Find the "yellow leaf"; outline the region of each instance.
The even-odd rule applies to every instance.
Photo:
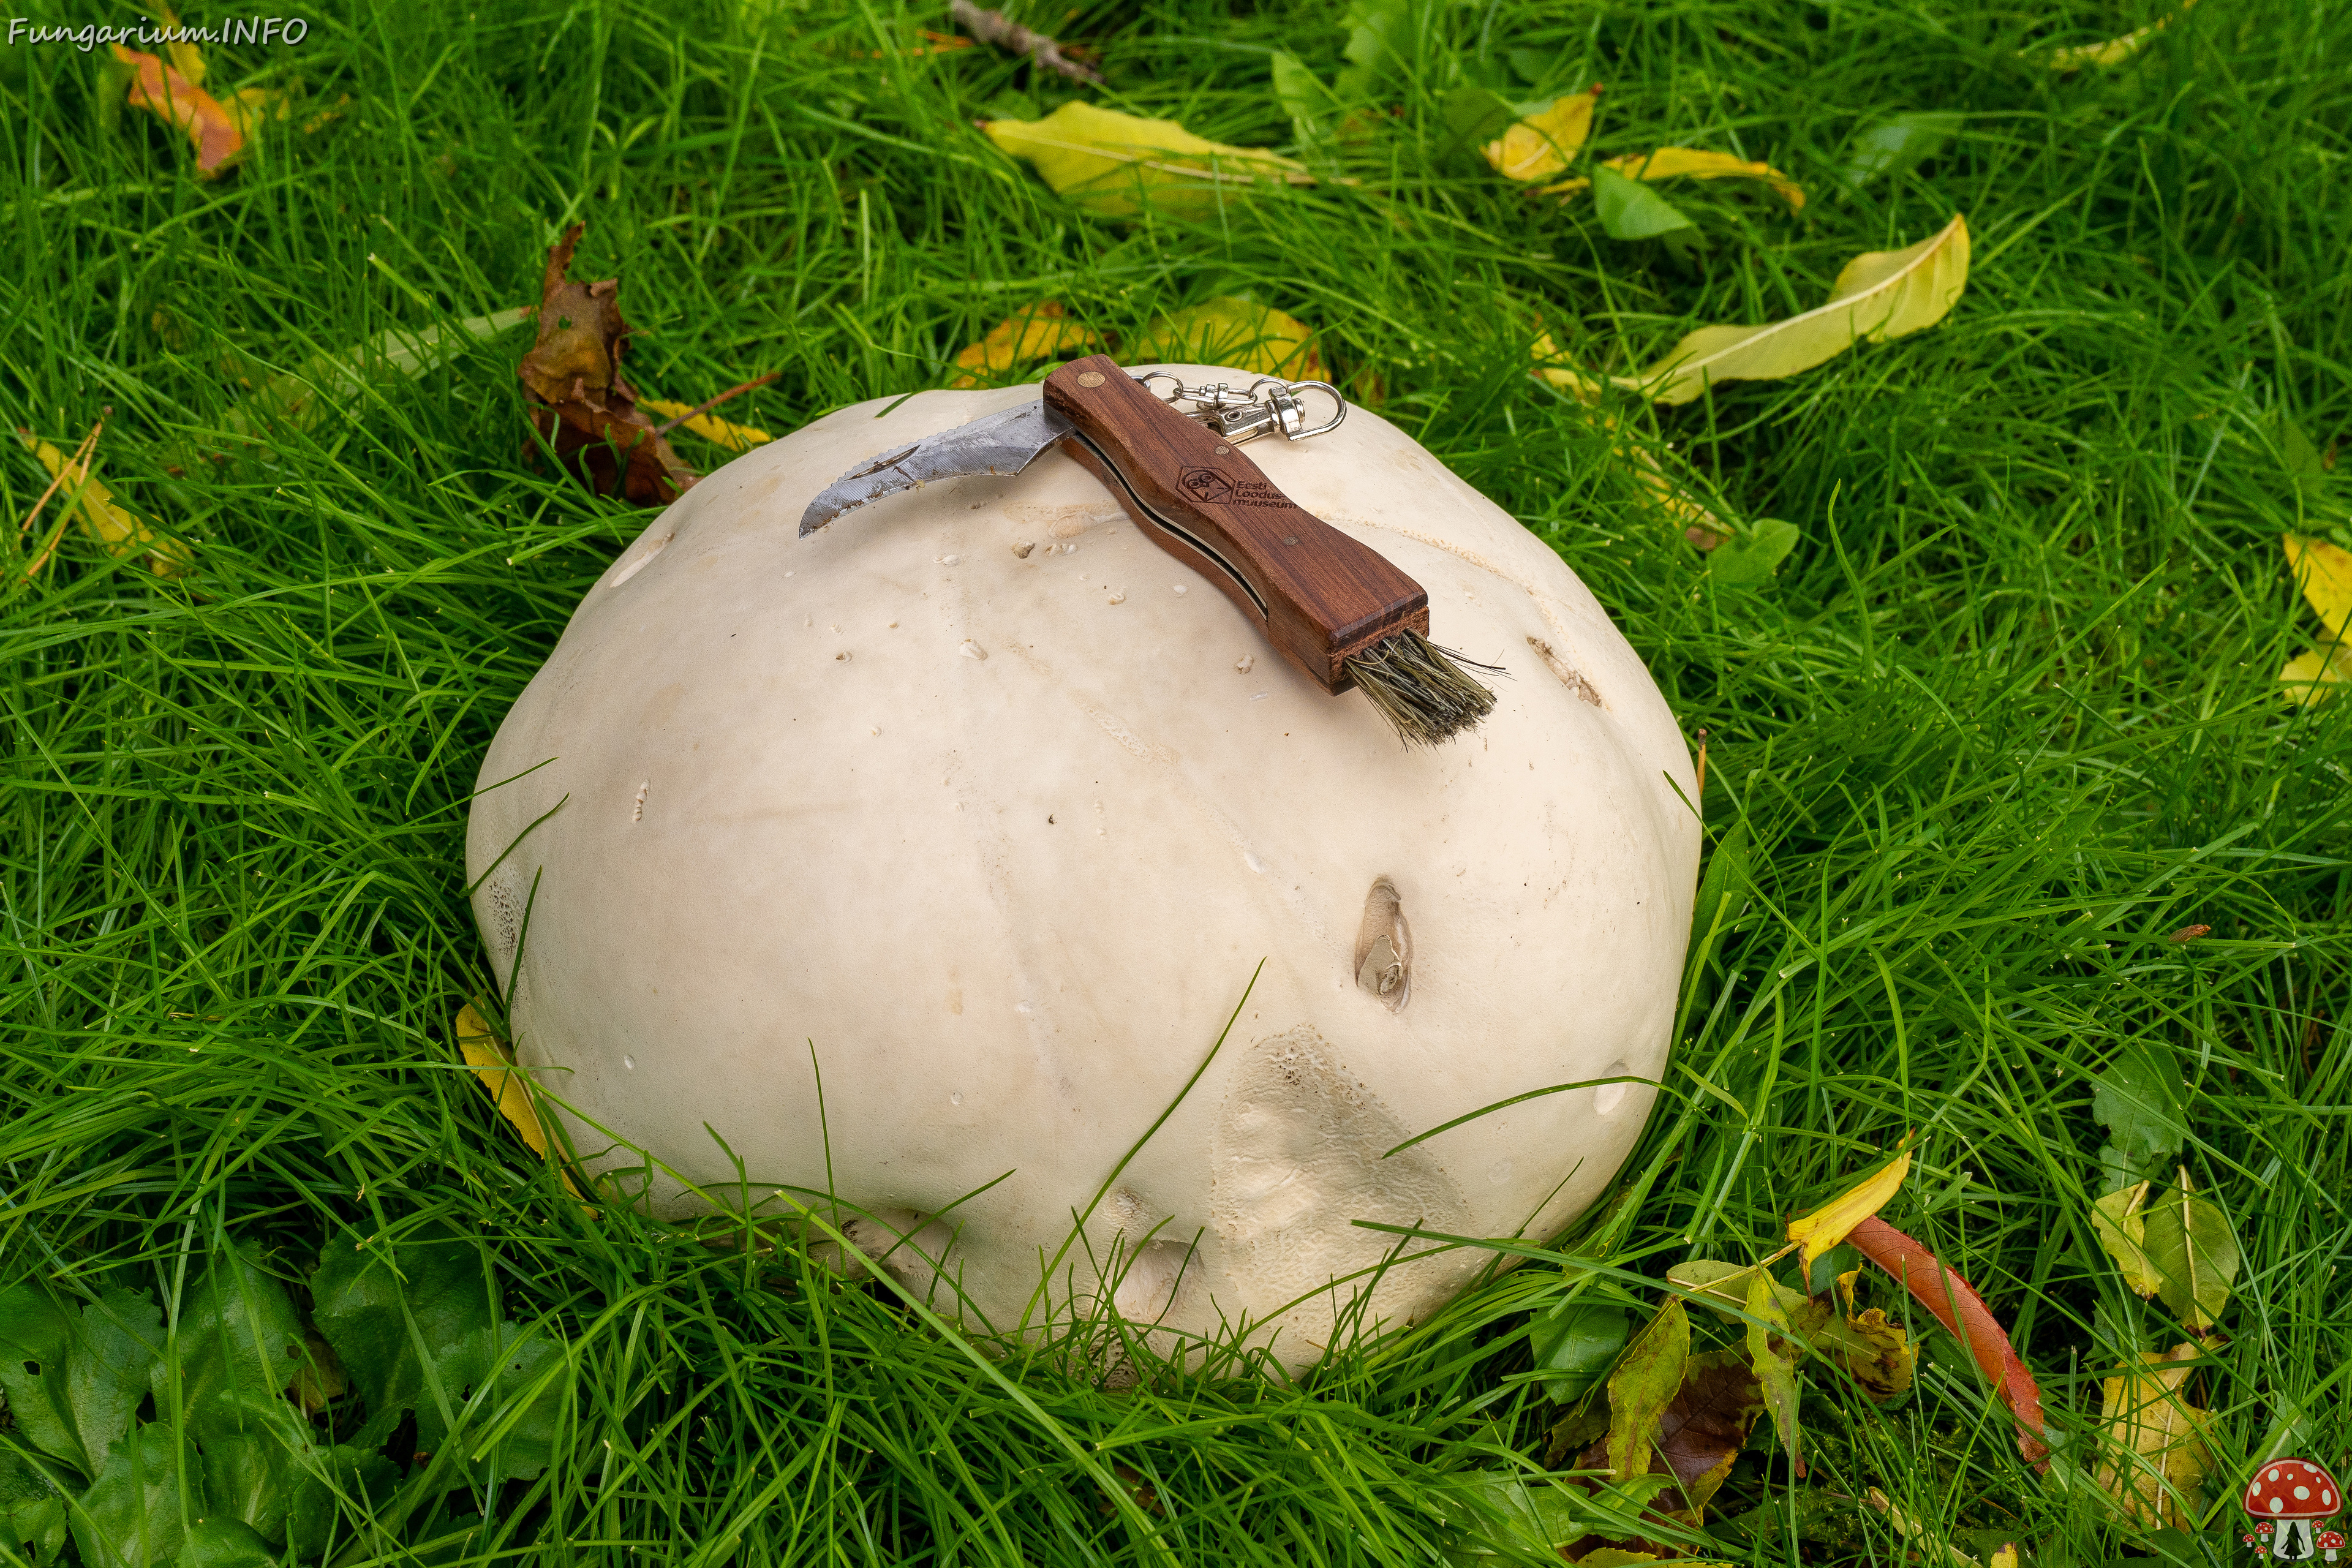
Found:
[[[2140,1352],[2141,1366],[2103,1381],[2103,1421],[2110,1455],[2098,1470],[2098,1484],[2123,1515],[2151,1530],[2167,1527],[2192,1529],[2204,1506],[2198,1490],[2210,1461],[2200,1436],[2207,1414],[2189,1403],[2184,1386],[2200,1352],[2196,1344],[2183,1342],[2168,1354]]]
[[[1539,334],[1532,346],[1537,376],[1588,405],[1587,417],[1610,442],[1611,454],[1628,468],[1631,478],[1652,507],[1685,531],[1694,543],[1708,549],[1730,532],[1722,521],[1670,476],[1655,452],[1633,438],[1615,417],[1592,407],[1602,393],[1601,384],[1565,364],[1549,334]]]
[[[1045,300],[1029,307],[990,330],[983,338],[961,351],[954,361],[961,373],[948,384],[954,388],[976,387],[1001,377],[1024,364],[1041,359],[1060,359],[1098,347],[1097,336],[1077,322],[1067,319],[1066,308],[1059,300]]]
[[[1543,179],[1560,173],[1588,141],[1600,94],[1589,91],[1560,98],[1544,110],[1509,125],[1500,138],[1481,149],[1488,163],[1506,177],[1521,183]]]
[[[2155,22],[2103,43],[2066,47],[2053,51],[2048,61],[2052,69],[2067,74],[2087,66],[2101,68],[2113,68],[2132,58],[2177,17],[2191,7],[2197,0],[2185,0],[2175,11]]]
[[[755,427],[730,423],[704,413],[684,420],[683,428],[730,451],[740,452],[772,440],[772,435]],[[667,422],[684,415],[694,405],[660,399],[640,397],[637,406]]]
[[[1315,330],[1284,312],[1241,298],[1222,296],[1155,318],[1126,349],[1123,356],[1128,363],[1204,363],[1299,381],[1325,380],[1328,374],[1313,345]]]
[[[1843,1319],[1832,1318],[1811,1336],[1815,1350],[1840,1361],[1869,1397],[1881,1402],[1899,1396],[1910,1387],[1916,1372],[1916,1353],[1902,1326],[1888,1320],[1884,1310],[1874,1308]],[[1847,1291],[1851,1313],[1851,1290]]]
[[[1808,1274],[1814,1260],[1843,1241],[1856,1226],[1877,1213],[1899,1189],[1911,1163],[1907,1144],[1892,1162],[1816,1210],[1790,1222],[1787,1239],[1802,1244],[1801,1262]]]
[[[2352,553],[2325,541],[2289,534],[2283,536],[2283,544],[2290,567],[2307,603],[2318,614],[2332,637],[2341,637],[2352,617]]]
[[[2146,1216],[2141,1211],[2151,1184],[2145,1181],[2098,1198],[2093,1207],[2093,1227],[2095,1237],[2120,1269],[2126,1286],[2144,1298],[2153,1298],[2161,1285],[2161,1277],[2145,1254]]]
[[[522,1071],[513,1064],[505,1046],[470,1002],[459,1010],[452,1032],[463,1056],[502,1116],[513,1126],[534,1154],[550,1159],[548,1141]],[[559,1165],[567,1187],[577,1199],[583,1195],[569,1170]]]
[[[19,437],[53,477],[80,519],[84,531],[118,558],[145,553],[151,571],[160,576],[173,576],[185,570],[188,562],[184,546],[161,535],[142,520],[115,503],[108,488],[89,474],[90,464],[78,464],[53,444],[19,430]]]
[[[1803,207],[1806,198],[1802,187],[1765,163],[1739,160],[1727,153],[1676,147],[1661,147],[1647,154],[1631,154],[1606,161],[1604,165],[1627,177],[1653,183],[1674,177],[1709,179],[1730,177],[1751,178],[1765,182],[1796,211]]]
[[[1212,213],[1224,195],[1244,193],[1263,184],[1313,184],[1301,164],[1267,151],[1225,145],[1200,138],[1172,121],[1142,119],[1073,100],[1041,121],[998,120],[982,122],[982,130],[1001,151],[1031,163],[1050,186],[1091,211],[1106,216],[1133,216],[1149,205],[1184,216]]]
[[[1917,244],[1899,251],[1865,253],[1847,264],[1837,279],[1830,300],[1820,308],[1780,321],[1750,326],[1713,325],[1690,332],[1663,359],[1636,375],[1611,379],[1664,405],[1695,401],[1711,384],[1740,379],[1779,379],[1812,368],[1863,341],[1883,342],[1925,329],[1942,320],[1965,289],[1970,245],[1963,218],[1957,216],[1943,230]]]
[[[127,48],[120,43],[110,46],[115,60],[132,69],[127,101],[130,107],[145,109],[182,129],[195,151],[197,173],[201,178],[213,179],[233,166],[245,151],[245,142],[234,115],[221,103],[194,85],[175,67],[158,57]]]
[[[206,67],[200,50],[194,42],[182,40],[167,43],[165,48],[174,68],[194,87],[202,88],[205,78]],[[162,16],[163,27],[169,31],[176,31],[180,25],[175,14],[170,7],[164,7]]]
[[[2289,698],[2308,704],[2333,697],[2335,685],[2352,680],[2352,647],[2336,643],[2324,652],[2315,649],[2295,657],[2282,669],[2279,680],[2287,687]]]
[[[1578,1568],[1630,1568],[1635,1564],[1659,1562],[1657,1554],[1625,1551],[1619,1548],[1596,1548],[1574,1560]]]
[[[2005,1542],[1991,1554],[1989,1568],[2019,1568],[2019,1552],[2014,1543]]]

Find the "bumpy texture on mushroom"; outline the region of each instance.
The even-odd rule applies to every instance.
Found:
[[[1290,1365],[1312,1361],[1399,1237],[1355,1221],[1459,1235],[1546,1235],[1580,1213],[1616,1173],[1654,1092],[1621,1083],[1535,1099],[1384,1158],[1423,1130],[1528,1089],[1663,1068],[1699,856],[1690,757],[1634,652],[1558,556],[1392,426],[1362,409],[1328,437],[1250,450],[1289,496],[1393,560],[1429,589],[1435,638],[1512,672],[1475,738],[1412,752],[1363,701],[1329,697],[1286,666],[1234,606],[1139,534],[1097,482],[1058,452],[1013,479],[966,479],[888,499],[807,540],[794,535],[799,510],[824,483],[872,452],[1036,395],[1031,388],[925,395],[845,409],[726,466],[655,521],[588,595],[483,763],[471,825],[477,914],[516,1022],[519,1058],[578,1111],[566,1129],[593,1171],[659,1163],[645,1195],[665,1214],[740,1200],[737,1179],[823,1194],[858,1208],[853,1240],[970,1321],[1013,1329],[1079,1211],[1089,1216],[1046,1295],[1054,1311],[1108,1302],[1169,1342],[1245,1322]],[[1390,1267],[1361,1322],[1423,1316],[1488,1260],[1459,1250]],[[1114,1182],[1112,1170],[1194,1073],[1261,959],[1266,966],[1216,1062]],[[1249,379],[1234,371],[1181,366],[1187,382]]]

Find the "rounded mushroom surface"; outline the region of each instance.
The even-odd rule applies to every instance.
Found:
[[[1664,1068],[1700,848],[1691,762],[1670,711],[1633,649],[1557,554],[1395,428],[1363,408],[1330,435],[1246,450],[1292,500],[1391,559],[1428,590],[1433,641],[1510,670],[1482,728],[1440,749],[1409,751],[1360,694],[1331,697],[1290,668],[1223,594],[1137,590],[1189,578],[1071,458],[1050,451],[1018,476],[965,478],[882,499],[802,539],[800,512],[823,486],[873,454],[1038,395],[1035,387],[887,399],[839,411],[724,467],[654,520],[587,595],[486,755],[467,838],[475,909],[525,1065],[565,1105],[564,1128],[589,1170],[668,1215],[751,1199],[770,1215],[832,1200],[854,1246],[977,1331],[1027,1331],[1068,1312],[1115,1310],[1163,1348],[1244,1331],[1292,1367],[1315,1361],[1337,1333],[1425,1316],[1491,1259],[1411,1242],[1409,1234],[1546,1237],[1582,1212],[1614,1174],[1653,1105],[1649,1088],[1615,1084],[1528,1100],[1399,1151],[1430,1128],[1535,1089]],[[1189,384],[1251,379],[1229,368],[1171,366]]]

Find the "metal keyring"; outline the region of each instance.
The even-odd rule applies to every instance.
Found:
[[[1309,389],[1320,390],[1334,403],[1335,413],[1327,423],[1308,428],[1290,429],[1286,419],[1284,433],[1288,439],[1298,440],[1323,434],[1338,427],[1345,419],[1348,408],[1347,401],[1336,387],[1326,382],[1319,381],[1283,382],[1276,378],[1262,378],[1248,389],[1254,397],[1259,387],[1271,384],[1293,395]]]

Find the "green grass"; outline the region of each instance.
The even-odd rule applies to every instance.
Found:
[[[90,62],[68,47],[13,51],[0,72],[0,416],[68,446],[110,405],[101,465],[122,502],[193,542],[196,572],[166,583],[71,534],[47,572],[1,603],[0,1277],[172,1293],[191,1257],[251,1240],[297,1288],[331,1226],[396,1237],[448,1220],[495,1260],[511,1316],[560,1331],[572,1363],[558,1458],[542,1477],[418,1510],[401,1531],[431,1562],[1423,1563],[1457,1541],[1482,1478],[1541,1464],[1552,1409],[1528,1378],[1527,1318],[1567,1288],[1541,1261],[1484,1284],[1411,1334],[1354,1347],[1302,1384],[1169,1372],[1129,1392],[1097,1388],[1049,1349],[983,1367],[876,1289],[834,1285],[802,1261],[699,1247],[622,1210],[587,1219],[507,1132],[455,1055],[449,1018],[489,981],[461,891],[464,806],[484,745],[586,586],[646,520],[527,466],[513,334],[223,468],[167,474],[164,454],[218,431],[238,395],[225,356],[282,371],[381,333],[531,301],[547,243],[583,219],[583,277],[621,276],[641,389],[685,402],[781,368],[727,416],[782,431],[847,401],[941,384],[956,349],[1042,297],[1120,332],[1172,306],[1244,289],[1321,328],[1336,372],[1562,552],[1638,647],[1685,725],[1710,731],[1709,828],[1747,824],[1754,882],[1680,1029],[1671,1089],[1628,1172],[1647,1182],[1606,1259],[1653,1277],[1687,1255],[1746,1259],[1908,1128],[1923,1129],[1919,1168],[1887,1215],[1962,1270],[2007,1319],[2074,1453],[2088,1453],[2103,1371],[2179,1331],[2121,1288],[2088,1229],[2100,1183],[2090,1078],[2128,1041],[2162,1054],[2187,1081],[2189,1172],[2232,1215],[2248,1261],[2198,1388],[2218,1460],[2201,1527],[2229,1542],[2246,1465],[2282,1443],[2336,1463],[2352,1445],[2347,761],[2346,714],[2284,708],[2274,673],[2310,640],[2276,537],[2341,521],[2347,484],[2294,481],[2279,450],[2283,416],[2325,447],[2352,426],[2352,31],[2319,0],[2203,0],[2125,70],[2053,76],[2031,55],[2149,21],[2142,0],[2068,0],[2037,10],[1785,0],[1427,6],[1364,138],[1303,146],[1267,86],[1272,47],[1332,75],[1348,37],[1336,8],[1095,4],[1026,18],[1105,51],[1118,106],[1307,157],[1324,183],[1228,204],[1198,224],[1079,216],[969,128],[1072,95],[983,50],[909,56],[929,9],[483,1],[318,16],[301,48],[214,50],[218,78],[302,82],[341,118],[214,184],[150,116],[100,125]],[[2090,1496],[2027,1471],[1957,1344],[1931,1333],[1916,1394],[1883,1411],[1815,1376],[1810,1483],[1759,1447],[1720,1498],[1719,1558],[1883,1562],[1902,1550],[1881,1516],[1840,1503],[1878,1486],[1973,1555],[2012,1538],[2054,1566],[2156,1550]],[[1577,408],[1526,374],[1538,322],[1588,369],[1642,364],[1691,322],[1764,319],[1818,304],[1846,258],[1920,239],[1960,210],[1977,238],[1969,292],[1940,329],[1670,412],[1621,411],[1740,516],[1793,521],[1804,541],[1765,590],[1721,591]],[[1522,97],[1606,81],[1599,152],[1686,143],[1768,158],[1813,194],[1796,219],[1761,193],[1676,187],[1711,241],[1696,265],[1603,237],[1588,206],[1536,203],[1446,148],[1441,100],[1465,75]],[[1969,114],[1952,145],[1914,172],[1846,190],[1834,174],[1857,128],[1916,109]],[[1075,1447],[1148,1479],[1165,1517],[1108,1509]],[[46,479],[11,446],[0,510],[21,519]],[[29,547],[7,529],[0,568],[18,581]]]

